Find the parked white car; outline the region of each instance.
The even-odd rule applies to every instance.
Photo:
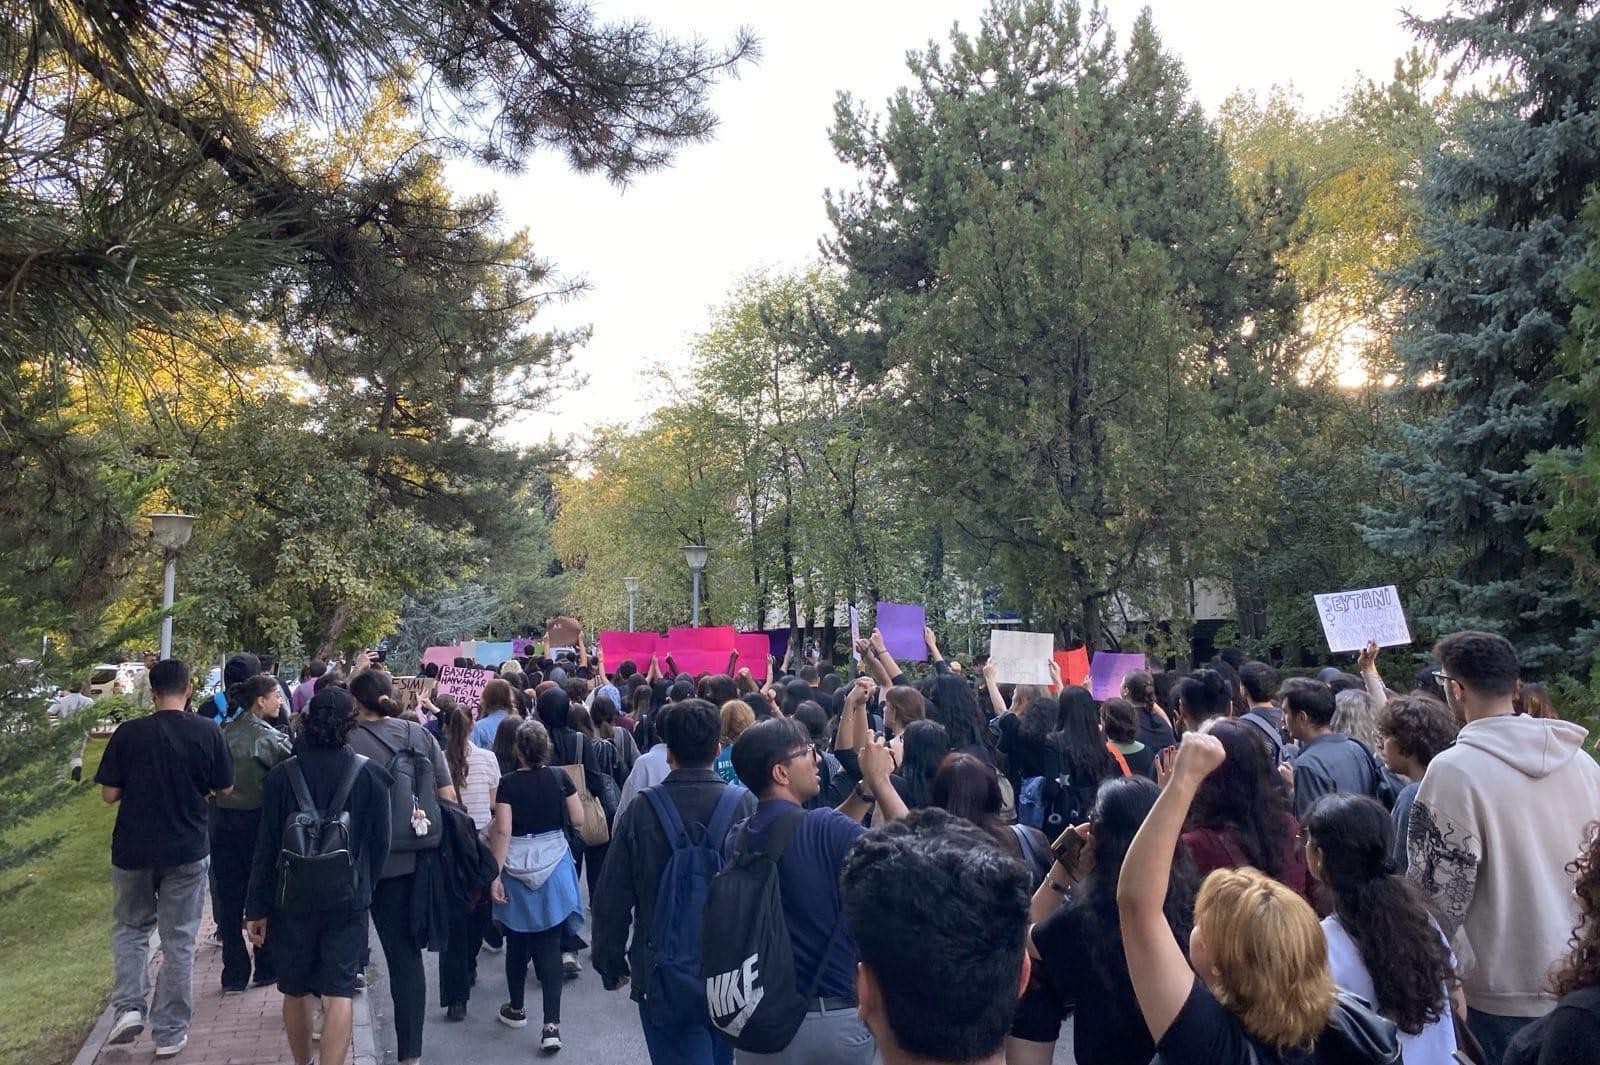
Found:
[[[124,695],[131,694],[138,677],[145,671],[144,663],[135,661],[116,664],[103,664],[96,666],[90,678],[90,688],[89,693],[95,700],[109,695]]]

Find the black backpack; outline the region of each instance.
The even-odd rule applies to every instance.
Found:
[[[772,826],[762,847],[747,847],[748,823],[740,837],[737,855],[711,882],[702,920],[701,969],[710,1021],[738,1050],[756,1054],[779,1054],[793,1040],[817,991],[844,922],[841,914],[821,955],[816,978],[803,993],[797,985],[793,950],[780,892],[778,862],[806,813],[796,809]]]
[[[364,724],[359,726],[391,754],[386,768],[394,782],[391,788],[391,838],[390,853],[413,852],[438,848],[443,835],[443,822],[439,807],[438,790],[433,763],[427,752],[412,746],[413,730],[421,728],[407,721],[407,737],[405,746],[397,747],[378,730]],[[419,811],[426,820],[427,828],[421,833],[416,832],[414,814]]]
[[[276,908],[284,911],[301,912],[352,908],[359,894],[359,876],[346,804],[356,780],[368,759],[355,754],[326,811],[317,810],[298,758],[289,758],[283,764],[298,806],[283,827],[277,870]]]

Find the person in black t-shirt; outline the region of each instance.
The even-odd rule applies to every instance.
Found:
[[[343,808],[348,815],[356,877],[355,899],[349,908],[284,912],[277,911],[278,861],[286,822],[299,810],[286,762],[275,765],[267,777],[245,908],[246,926],[253,943],[270,945],[283,998],[282,1013],[287,1040],[295,1062],[312,1061],[314,995],[320,996],[324,1017],[321,1065],[340,1065],[351,1036],[353,993],[367,943],[367,925],[374,885],[379,879],[391,845],[391,774],[375,761],[365,760]],[[314,695],[302,716],[301,742],[294,760],[304,776],[308,793],[319,811],[332,815],[331,803],[357,755],[348,746],[348,737],[357,724],[356,702],[346,690],[328,688]]]
[[[1579,902],[1580,919],[1572,937],[1573,949],[1556,967],[1551,979],[1552,990],[1561,997],[1555,1009],[1522,1029],[1510,1041],[1503,1065],[1597,1065],[1600,1061],[1600,826],[1591,826],[1584,851],[1568,868],[1575,878],[1574,893]]]
[[[1326,1030],[1336,1000],[1325,938],[1312,908],[1297,893],[1252,868],[1215,870],[1205,879],[1197,899],[1188,960],[1176,940],[1165,911],[1173,857],[1190,806],[1202,781],[1225,761],[1225,748],[1217,737],[1192,731],[1181,740],[1171,778],[1130,846],[1118,882],[1117,901],[1127,968],[1147,1028],[1164,1065],[1295,1065],[1319,1060],[1310,1048]]]
[[[149,939],[160,923],[162,960],[149,1017],[157,1057],[175,1057],[186,1044],[192,1008],[191,968],[208,880],[209,850],[207,796],[232,790],[234,765],[221,730],[214,722],[186,711],[192,691],[188,666],[177,659],[160,661],[149,671],[154,713],[122,723],[109,740],[95,778],[107,804],[119,804],[112,837],[113,949],[116,977],[111,999],[115,1021],[107,1040],[114,1045],[132,1041],[146,1027]]]
[[[1156,1051],[1129,978],[1120,936],[1116,892],[1124,856],[1160,793],[1153,781],[1136,775],[1108,780],[1099,788],[1086,835],[1093,843],[1084,847],[1078,869],[1068,869],[1057,862],[1033,898],[1030,950],[1037,963],[1013,1027],[1012,1060],[1051,1060],[1063,1013],[1074,1011],[1085,1020],[1073,1028],[1073,1054],[1078,1065],[1147,1065]],[[1181,943],[1188,942],[1196,884],[1192,867],[1180,851],[1169,881],[1164,910],[1172,935]]]

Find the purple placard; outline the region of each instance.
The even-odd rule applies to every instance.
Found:
[[[921,605],[881,602],[876,603],[875,626],[882,634],[886,650],[896,659],[920,661],[928,658],[924,632],[926,625],[925,608]]]
[[[1094,653],[1091,664],[1089,681],[1091,693],[1095,699],[1100,700],[1116,697],[1120,694],[1122,683],[1127,674],[1147,667],[1146,656],[1142,653],[1116,653],[1103,651]]]

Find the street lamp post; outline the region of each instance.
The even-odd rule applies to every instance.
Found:
[[[640,583],[640,578],[636,577],[623,578],[628,597],[628,631],[635,631],[635,606],[636,596]]]
[[[171,657],[173,628],[172,610],[175,602],[175,584],[177,555],[190,539],[195,519],[189,515],[173,513],[158,513],[150,515],[153,540],[162,552],[164,560],[163,611],[160,641],[160,658],[164,660]]]
[[[691,627],[700,626],[700,600],[702,575],[708,559],[709,549],[702,545],[686,545],[683,549],[686,560],[692,572],[693,582]]]

